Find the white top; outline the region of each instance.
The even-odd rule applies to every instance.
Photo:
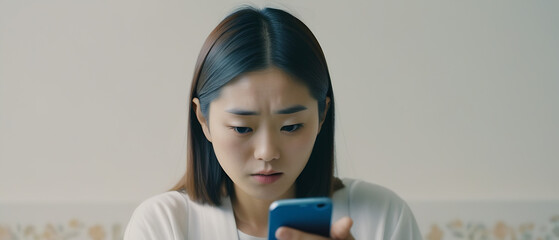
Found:
[[[149,198],[137,207],[132,216],[124,235],[124,240],[144,240],[151,239],[155,240],[172,239],[178,240],[189,239],[262,239],[249,236],[237,230],[231,202],[228,197],[223,199],[222,206],[217,207],[192,201],[184,192],[171,191]],[[335,192],[332,197],[333,205],[332,223],[344,216],[350,216],[354,223],[350,231],[355,239],[412,240],[421,240],[422,238],[413,214],[407,204],[393,192],[381,186],[358,180],[343,179],[345,187]]]
[[[239,239],[240,240],[267,240],[267,238],[262,238],[253,236],[246,234],[243,232],[239,230],[237,230],[238,235]]]

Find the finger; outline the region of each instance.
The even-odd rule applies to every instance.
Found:
[[[311,234],[291,228],[287,227],[281,227],[276,230],[275,235],[277,239],[284,240],[303,240],[301,239],[308,240],[325,240],[329,239],[318,235]]]
[[[353,239],[353,238],[350,233],[351,226],[353,225],[353,222],[351,218],[347,217],[343,217],[334,223],[331,228],[331,237],[334,239],[344,239],[342,240],[349,239]]]

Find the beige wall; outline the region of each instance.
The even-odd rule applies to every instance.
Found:
[[[301,18],[316,34],[324,49],[330,68],[336,95],[339,176],[360,178],[389,187],[408,200],[559,200],[559,144],[559,1],[463,1],[458,3],[438,0],[404,2],[386,1],[288,1],[272,6],[282,6]],[[35,1],[0,0],[0,202],[136,202],[168,189],[184,172],[186,102],[188,87],[198,52],[206,36],[217,23],[240,2],[236,1],[75,1],[68,0]]]

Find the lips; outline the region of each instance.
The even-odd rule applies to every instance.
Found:
[[[264,171],[260,171],[256,173],[250,175],[268,175],[279,174],[282,172],[279,172],[271,170],[262,170]]]
[[[282,177],[283,173],[279,172],[271,171],[262,171],[255,174],[251,174],[251,177],[258,182],[262,184],[270,184],[276,181],[280,178]]]

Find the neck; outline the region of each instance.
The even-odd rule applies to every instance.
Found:
[[[256,237],[267,237],[268,219],[268,215],[269,207],[273,201],[285,198],[293,198],[295,195],[293,189],[292,189],[277,199],[266,199],[256,198],[247,194],[235,186],[235,194],[231,199],[237,228],[244,233]]]

